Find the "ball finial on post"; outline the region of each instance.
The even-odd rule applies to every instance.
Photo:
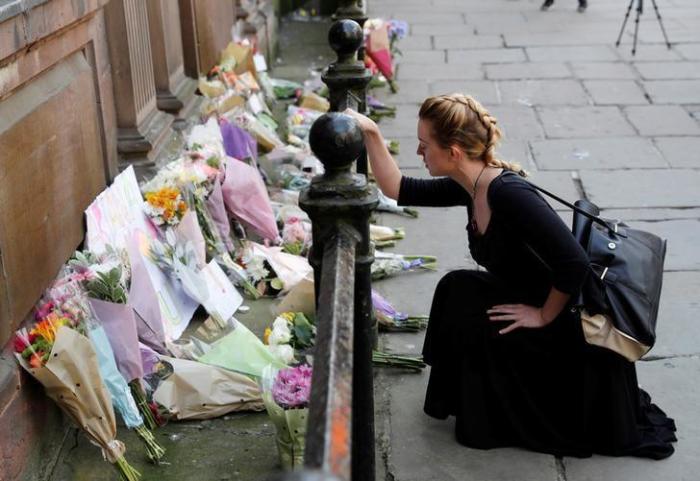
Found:
[[[309,139],[312,151],[322,163],[326,171],[336,171],[349,170],[352,164],[360,155],[364,146],[362,132],[356,120],[349,115],[337,112],[331,112],[323,115],[317,119],[311,127]]]
[[[337,63],[352,63],[356,61],[356,53],[362,45],[363,39],[363,33],[362,29],[358,23],[352,20],[346,19],[334,22],[328,33],[328,38],[330,46],[336,53],[338,57]]]

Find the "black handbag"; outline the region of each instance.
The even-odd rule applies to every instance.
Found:
[[[574,306],[580,310],[584,334],[588,343],[611,349],[632,361],[638,360],[653,347],[656,337],[655,333],[663,276],[663,269],[666,251],[666,241],[653,233],[631,228],[619,220],[610,220],[599,217],[599,208],[588,200],[579,200],[572,204],[532,183],[535,189],[574,210],[572,229],[574,236],[587,253],[590,261],[590,270],[578,299],[574,301]]]

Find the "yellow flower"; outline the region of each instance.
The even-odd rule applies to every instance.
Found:
[[[268,328],[266,328],[264,332],[263,340],[264,344],[268,345],[269,343],[269,338],[272,333],[272,329]]]
[[[294,321],[295,315],[293,312],[285,312],[280,315],[280,316],[287,320],[290,323]]]

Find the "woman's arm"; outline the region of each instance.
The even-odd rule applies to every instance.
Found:
[[[374,121],[363,115],[348,108],[344,113],[351,116],[356,119],[363,133],[369,161],[371,166],[372,172],[380,188],[385,195],[393,199],[398,199],[402,175],[395,161],[388,150],[384,139],[378,127]]]
[[[566,305],[571,296],[552,287],[544,305],[540,308],[523,304],[515,304],[497,305],[488,310],[487,313],[491,321],[514,321],[509,325],[499,331],[499,334],[505,334],[515,329],[523,327],[528,328],[537,328],[546,326],[550,323],[559,315]]]

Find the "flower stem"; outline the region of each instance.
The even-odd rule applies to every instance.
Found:
[[[158,465],[166,450],[159,444],[153,434],[144,424],[134,429],[145,444],[149,460],[154,464]]]
[[[154,430],[158,425],[149,406],[144,392],[139,379],[135,379],[129,383],[132,394],[142,416],[145,426],[150,430]]]
[[[116,460],[115,465],[120,475],[120,479],[123,481],[138,481],[141,479],[141,475],[135,468],[134,469],[122,455]]]

